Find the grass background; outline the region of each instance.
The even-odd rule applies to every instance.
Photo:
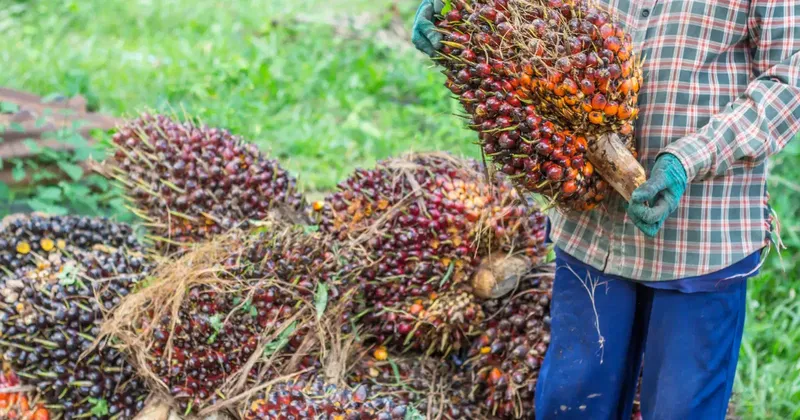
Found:
[[[305,190],[314,195],[332,188],[354,168],[373,165],[376,160],[410,150],[445,150],[476,157],[478,150],[470,144],[474,136],[451,114],[459,110],[443,85],[442,77],[410,43],[409,31],[417,1],[313,0],[298,2],[283,0],[29,0],[0,0],[0,85],[39,93],[84,94],[92,107],[117,116],[129,116],[148,108],[164,111],[182,109],[210,124],[225,127],[257,143],[296,175]],[[800,419],[800,272],[800,185],[800,147],[796,140],[772,160],[771,203],[779,215],[786,249],[780,258],[773,252],[761,274],[750,282],[747,321],[735,389],[738,410],[744,419]],[[0,213],[14,201],[45,208],[69,201],[79,213],[97,213],[119,204],[112,192],[88,201],[81,195],[104,185],[102,180],[85,176],[76,182],[22,192],[0,188]]]

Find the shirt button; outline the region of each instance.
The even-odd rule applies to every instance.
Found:
[[[649,9],[643,9],[641,13],[642,17],[646,18],[648,17],[650,13]]]

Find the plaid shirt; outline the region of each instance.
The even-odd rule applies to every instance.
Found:
[[[660,153],[668,152],[677,156],[686,169],[690,184],[676,211],[671,214],[655,238],[645,237],[625,214],[622,198],[617,193],[610,197],[604,207],[585,213],[551,211],[551,238],[558,247],[580,260],[609,274],[642,281],[663,281],[703,275],[725,268],[767,245],[772,238],[772,228],[767,191],[767,157],[780,151],[800,129],[800,2],[775,0],[673,0],[599,0],[617,10],[641,57],[645,57],[643,86],[639,96],[640,113],[635,130],[641,162],[648,171]]]

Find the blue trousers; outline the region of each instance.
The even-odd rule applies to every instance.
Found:
[[[720,291],[689,293],[648,287],[640,283],[605,276],[599,271],[557,252],[551,311],[551,341],[542,365],[535,395],[535,416],[537,420],[557,419],[630,420],[639,377],[642,372],[641,409],[644,420],[724,420],[731,394],[744,325],[747,281],[739,281]]]

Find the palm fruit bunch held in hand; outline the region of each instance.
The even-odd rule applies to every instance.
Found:
[[[4,360],[24,385],[33,387],[53,418],[106,418],[131,419],[143,408],[145,399],[149,393],[124,354],[108,338],[100,338],[100,326],[107,311],[113,310],[145,277],[149,266],[131,235],[130,227],[96,219],[39,216],[10,223],[0,233],[0,240],[15,247],[13,261],[20,262],[13,271],[7,271],[0,278],[0,345]]]
[[[368,307],[365,323],[381,343],[392,339],[418,349],[445,351],[460,347],[464,335],[482,320],[480,306],[472,302],[470,279],[484,256],[497,252],[520,254],[533,261],[544,256],[544,216],[534,209],[528,209],[510,184],[499,180],[489,183],[477,162],[439,153],[409,155],[380,162],[374,169],[359,169],[322,202],[315,203],[321,229],[341,240],[361,240],[375,264],[363,271],[361,280],[362,296]]]
[[[154,236],[162,243],[188,243],[204,239],[253,220],[262,220],[271,214],[281,214],[288,217],[303,217],[306,202],[296,188],[296,180],[274,161],[264,157],[255,145],[249,144],[225,130],[176,121],[166,116],[145,114],[122,127],[113,135],[114,153],[110,169],[103,171],[121,183],[137,214],[146,221]]]
[[[314,321],[323,311],[347,332],[350,322],[345,289],[341,287],[348,277],[357,275],[359,268],[350,261],[360,261],[339,248],[338,244],[300,226],[271,222],[254,229],[233,230],[158,266],[152,274],[156,279],[150,286],[122,304],[107,327],[122,339],[130,351],[142,356],[142,368],[170,395],[182,413],[196,413],[213,407],[263,379],[282,374],[282,369],[297,370],[320,367],[313,340],[319,339]]]
[[[633,139],[633,122],[638,113],[637,97],[642,75],[630,37],[608,12],[585,0],[452,0],[435,22],[444,37],[442,51],[433,59],[444,68],[448,87],[458,98],[469,115],[471,129],[480,133],[480,143],[485,154],[522,189],[547,196],[563,207],[579,210],[591,210],[612,192],[610,185],[619,189],[618,183],[627,173],[640,174]],[[598,138],[609,133],[619,134],[623,144],[600,142]],[[616,170],[608,170],[608,159],[612,159]],[[598,175],[598,166],[605,170]]]

